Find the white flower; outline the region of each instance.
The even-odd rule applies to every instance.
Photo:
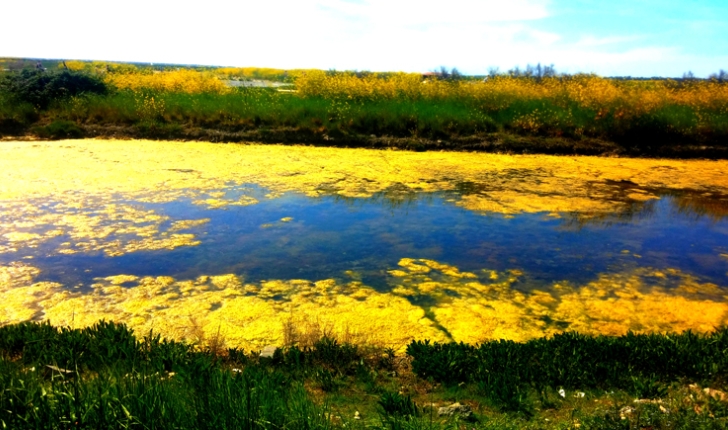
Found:
[[[566,393],[564,389],[562,387],[558,392],[561,397],[564,398],[566,397]]]

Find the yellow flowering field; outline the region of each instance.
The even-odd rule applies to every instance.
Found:
[[[474,102],[490,110],[503,109],[518,101],[545,100],[563,108],[575,103],[580,107],[598,110],[596,119],[612,110],[618,117],[641,115],[670,105],[687,107],[696,111],[716,111],[724,114],[728,113],[728,85],[715,81],[677,82],[672,80],[622,81],[590,75],[581,75],[535,79],[500,76],[482,81],[466,80],[449,81],[426,78],[419,74],[406,73],[384,74],[370,74],[360,77],[353,73],[343,73],[333,74],[315,70],[302,74],[296,78],[296,86],[301,96],[311,97],[364,99],[375,100],[404,98],[411,99],[454,99]]]

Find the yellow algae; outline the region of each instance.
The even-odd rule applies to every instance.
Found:
[[[17,232],[10,232],[3,235],[8,241],[13,242],[21,242],[38,241],[36,240],[42,237],[42,236],[38,234],[33,233]]]
[[[114,275],[116,276],[112,276],[104,278],[103,279],[107,281],[113,285],[120,285],[129,282],[133,282],[138,280],[139,278],[137,276],[129,275]]]
[[[61,291],[62,285],[55,283],[45,282],[33,283],[34,279],[41,271],[36,268],[19,262],[15,262],[4,266],[0,266],[0,299],[4,305],[0,309],[0,325],[15,323],[37,318],[41,311],[39,302],[49,297],[55,293]]]
[[[173,234],[168,236],[164,233],[162,238],[147,238],[139,240],[132,240],[124,244],[119,241],[115,241],[103,243],[94,240],[90,242],[79,242],[76,246],[80,247],[84,252],[88,252],[98,250],[102,250],[107,256],[118,256],[133,252],[145,250],[160,250],[162,249],[171,250],[181,246],[195,246],[200,244],[200,241],[196,240],[194,235],[190,234]],[[62,253],[64,250],[58,251]]]
[[[657,196],[646,194],[635,193],[631,193],[627,195],[627,198],[634,200],[641,201],[647,201],[655,199],[659,199],[659,197]]]
[[[237,276],[230,274],[225,275],[213,276],[207,278],[198,278],[198,282],[201,283],[210,282],[210,284],[220,289],[224,290],[229,289],[236,290],[240,290],[243,286],[241,280]]]
[[[295,309],[309,320],[314,319],[317,325],[333,334],[341,336],[344,340],[357,343],[389,346],[401,351],[413,339],[431,339],[437,341],[443,341],[447,339],[445,335],[435,327],[433,322],[425,316],[424,310],[411,304],[405,299],[382,294],[372,293],[362,301],[345,295],[337,296],[335,300],[329,300],[322,298],[299,304]]]
[[[416,260],[409,258],[402,258],[398,263],[398,265],[403,267],[407,269],[410,273],[428,273],[431,269],[427,265],[417,264]]]
[[[612,201],[585,197],[565,196],[556,194],[559,190],[550,190],[549,194],[541,195],[516,191],[507,191],[491,192],[486,195],[475,194],[463,196],[457,205],[467,209],[479,212],[508,214],[546,212],[552,214],[556,212],[613,212],[622,209],[623,205]]]
[[[15,288],[4,290],[0,292],[3,301],[3,305],[0,309],[0,325],[10,324],[35,319],[41,314],[43,309],[42,302],[60,291],[63,286],[61,284],[46,282],[41,282],[19,288]]]
[[[224,189],[230,183],[256,183],[271,190],[272,197],[288,191],[309,192],[321,189],[334,194],[368,196],[395,186],[410,190],[431,191],[454,190],[459,182],[484,185],[493,190],[489,195],[496,202],[499,189],[540,198],[537,207],[549,206],[547,195],[574,197],[574,201],[556,199],[555,206],[579,210],[584,203],[590,211],[594,204],[582,200],[595,193],[610,197],[625,190],[612,184],[628,181],[636,187],[651,187],[705,190],[724,192],[728,189],[728,181],[723,173],[728,162],[722,161],[688,160],[626,159],[532,155],[506,155],[438,152],[430,153],[269,145],[226,145],[196,142],[71,140],[58,142],[2,142],[0,147],[6,155],[0,162],[0,200],[34,197],[46,197],[59,193],[81,190],[89,194],[111,193],[135,194],[140,198],[153,190],[156,201],[173,201],[185,192],[201,197]],[[500,197],[510,201],[518,196],[506,193]],[[193,171],[178,166],[194,167]]]
[[[424,281],[421,275],[415,271],[392,279],[392,294],[406,297],[425,296],[431,299],[429,309],[438,325],[447,331],[453,340],[474,343],[491,339],[505,338],[520,341],[550,335],[568,329],[590,334],[623,334],[628,332],[709,331],[728,322],[728,295],[725,290],[712,283],[700,283],[693,277],[675,269],[659,270],[644,268],[616,274],[603,274],[596,280],[580,287],[557,283],[548,288],[525,293],[513,290],[511,286],[523,273],[518,270],[510,270],[499,276],[492,277],[492,271],[482,270],[484,280],[468,280],[449,275],[448,264],[430,263],[438,273],[430,273],[438,282]],[[502,282],[487,282],[501,278]]]
[[[170,338],[201,343],[216,341],[219,345],[258,349],[269,344],[307,344],[324,334],[351,342],[383,345],[401,349],[412,339],[451,340],[473,343],[502,338],[522,341],[570,330],[591,334],[620,335],[628,332],[709,331],[728,322],[728,293],[716,284],[704,283],[676,269],[633,269],[615,273],[605,273],[583,285],[573,285],[563,282],[542,286],[529,292],[515,290],[512,285],[524,274],[517,270],[498,272],[487,269],[477,271],[483,275],[476,278],[451,275],[466,273],[451,265],[432,260],[404,259],[403,276],[389,278],[393,288],[387,291],[378,291],[358,281],[343,283],[336,280],[271,280],[246,284],[236,275],[201,276],[195,279],[180,280],[170,277],[143,277],[120,275],[96,279],[91,292],[71,290],[59,284],[34,282],[40,270],[20,262],[0,267],[0,299],[5,305],[0,312],[0,324],[31,320],[48,320],[57,325],[83,327],[102,319],[125,322],[142,336],[151,330]],[[425,277],[420,267],[430,268]]]
[[[417,292],[420,294],[426,294],[430,295],[436,292],[440,288],[442,287],[442,284],[438,282],[428,281],[418,283],[417,288]]]
[[[229,205],[230,201],[222,199],[209,198],[207,199],[203,199],[193,200],[193,204],[206,206],[211,209],[221,208]]]
[[[52,210],[43,211],[30,201],[15,201],[5,206],[3,214],[7,218],[23,218],[22,224],[12,221],[0,224],[0,231],[13,230],[0,236],[0,251],[7,250],[8,245],[2,246],[2,238],[13,244],[16,251],[20,247],[32,248],[59,236],[66,236],[69,240],[62,243],[50,253],[73,254],[80,252],[104,252],[110,257],[140,250],[171,249],[181,246],[192,246],[199,243],[192,235],[178,235],[169,233],[205,223],[209,219],[197,220],[180,220],[173,222],[168,229],[163,227],[170,218],[150,210],[144,210],[128,204],[119,204],[95,198],[80,198],[73,195],[79,205],[71,205],[68,201],[55,205]],[[35,231],[45,231],[41,235]]]
[[[437,307],[433,310],[436,319],[440,325],[446,328],[454,340],[458,342],[475,343],[496,339],[507,339],[517,341],[523,341],[546,335],[537,323],[539,321],[527,313],[518,305],[511,302],[497,301],[484,304],[460,299],[456,299],[452,302]]]
[[[483,270],[484,273],[488,273],[488,278],[491,280],[497,280],[499,275],[498,275],[497,271],[484,269]]]
[[[390,270],[386,273],[388,273],[393,276],[398,277],[404,277],[409,275],[409,273],[401,270]]]
[[[415,289],[406,287],[401,285],[400,285],[398,286],[397,286],[392,289],[392,293],[402,296],[413,296],[419,293]]]
[[[24,286],[31,283],[34,278],[40,273],[40,270],[34,267],[21,263],[16,262],[5,266],[0,266],[0,291],[8,290],[20,286]]]
[[[414,274],[421,274],[428,273],[433,269],[438,271],[445,275],[457,278],[477,278],[476,274],[468,272],[461,272],[457,267],[437,262],[433,260],[423,259],[418,259],[404,258],[399,261],[398,265],[408,270],[409,273]],[[405,276],[400,273],[392,273],[396,271],[389,271],[388,273],[398,276]]]
[[[203,219],[195,220],[186,220],[174,221],[167,231],[174,232],[176,231],[189,229],[203,225],[209,222],[210,220],[208,217]]]
[[[308,336],[304,327],[318,327],[320,331],[362,343],[375,343],[402,348],[415,336],[442,340],[446,339],[425,316],[425,312],[404,299],[377,292],[358,283],[338,284],[333,279],[314,282],[299,280],[262,282],[259,295],[251,296],[236,276],[230,275],[179,281],[169,277],[143,278],[121,275],[97,280],[92,293],[76,293],[54,288],[41,296],[37,296],[38,285],[17,286],[2,296],[28,310],[23,314],[3,315],[3,322],[14,322],[38,315],[58,325],[77,327],[87,326],[101,319],[111,319],[125,322],[138,333],[143,334],[153,330],[170,338],[198,342],[208,341],[219,334],[225,344],[250,348],[259,348],[267,344],[283,342],[283,328],[286,321],[297,320],[296,336]],[[127,288],[117,285],[122,281],[135,283]],[[184,289],[190,294],[181,294]]]
[[[211,197],[210,198],[193,200],[192,203],[196,205],[205,206],[209,209],[214,209],[223,208],[229,206],[247,206],[259,203],[259,200],[251,196],[241,196],[238,200],[218,198],[226,194],[223,192],[211,192],[207,194]]]
[[[638,269],[629,273],[605,275],[581,288],[561,292],[556,312],[564,321],[568,321],[570,329],[591,334],[621,335],[629,331],[640,332],[660,332],[693,330],[704,332],[709,331],[728,322],[728,306],[725,302],[724,292],[712,283],[700,284],[692,277],[680,273],[676,274],[679,287],[671,290],[658,287],[646,288],[645,279],[656,275],[648,269]]]
[[[185,199],[210,209],[255,204],[259,200],[249,195],[228,199],[226,191],[232,186],[255,184],[267,190],[266,198],[275,199],[290,191],[312,196],[331,195],[361,198],[378,195],[397,204],[416,192],[472,190],[447,201],[478,213],[498,213],[507,218],[517,213],[540,212],[554,216],[569,212],[587,217],[633,210],[653,198],[650,189],[694,190],[715,196],[728,194],[728,161],[599,158],[436,152],[414,152],[271,145],[216,144],[199,142],[69,140],[53,142],[0,141],[0,214],[0,253],[10,253],[43,245],[55,237],[64,237],[65,244],[51,252],[61,254],[103,252],[111,256],[142,250],[168,249],[179,246],[193,246],[200,242],[188,236],[172,236],[177,231],[205,225],[203,220],[171,220],[165,215],[124,202],[164,203]],[[677,199],[681,208],[725,217],[725,205],[692,198]]]
[[[233,203],[232,204],[232,205],[239,206],[246,206],[255,204],[259,203],[258,199],[255,198],[250,196],[241,196],[238,200]]]

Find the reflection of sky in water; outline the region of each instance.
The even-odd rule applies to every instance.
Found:
[[[273,199],[265,199],[265,190],[249,186],[231,188],[224,198],[236,199],[243,193],[258,199],[260,203],[248,206],[228,206],[222,209],[207,209],[184,200],[163,204],[139,204],[139,208],[150,209],[176,219],[211,218],[209,223],[184,231],[195,234],[202,242],[199,246],[184,246],[173,250],[141,251],[115,257],[81,254],[44,257],[44,252],[66,239],[59,237],[42,244],[35,250],[23,249],[20,254],[0,254],[0,264],[16,261],[24,255],[34,255],[33,264],[42,270],[39,280],[59,281],[67,285],[90,284],[93,278],[126,273],[142,276],[169,275],[181,280],[203,275],[235,273],[250,281],[265,279],[307,279],[344,278],[346,269],[359,272],[366,284],[383,288],[387,269],[395,268],[401,257],[425,258],[446,262],[466,271],[486,268],[496,270],[521,269],[526,275],[520,286],[564,280],[580,283],[593,279],[597,274],[637,266],[678,269],[719,285],[727,285],[728,259],[718,256],[728,248],[728,222],[679,208],[677,197],[665,196],[660,200],[647,203],[633,215],[584,221],[570,218],[550,218],[544,214],[522,214],[511,217],[479,214],[456,206],[450,200],[456,195],[445,193],[410,195],[391,198],[379,193],[372,198],[306,197],[292,192]],[[293,217],[291,222],[279,221],[285,217]]]

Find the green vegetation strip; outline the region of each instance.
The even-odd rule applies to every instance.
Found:
[[[478,347],[464,344],[433,344],[417,341],[408,345],[407,354],[413,357],[412,370],[421,377],[429,377],[446,384],[469,382],[477,384],[485,394],[505,409],[520,410],[525,393],[532,389],[539,391],[560,387],[568,390],[625,389],[640,398],[658,398],[666,394],[666,388],[671,382],[688,381],[724,385],[728,379],[728,330],[724,329],[708,335],[700,335],[689,332],[666,335],[655,334],[647,335],[630,334],[619,337],[591,337],[571,332],[521,343],[503,340],[484,343]]]
[[[589,337],[571,333],[524,343],[493,341],[481,345],[410,343],[406,357],[397,357],[394,351],[352,346],[324,337],[310,347],[278,348],[270,358],[254,352],[218,348],[215,341],[203,348],[161,339],[153,334],[138,339],[125,325],[106,322],[81,330],[28,322],[0,327],[0,426],[13,429],[124,429],[201,429],[434,428],[618,428],[726,428],[728,424],[728,396],[722,391],[701,386],[725,388],[728,371],[728,329],[720,329],[711,334],[629,335],[621,337]],[[461,401],[444,412],[435,407]]]
[[[727,157],[728,113],[723,105],[709,109],[667,104],[644,113],[636,113],[623,117],[623,112],[604,106],[586,106],[571,102],[557,103],[547,98],[499,96],[488,102],[472,99],[455,93],[435,98],[366,98],[348,97],[344,94],[330,97],[297,95],[270,88],[235,88],[226,93],[188,93],[146,89],[138,91],[111,89],[100,78],[83,72],[25,70],[0,74],[0,136],[29,136],[53,139],[87,137],[150,138],[238,142],[245,141],[302,143],[332,146],[395,147],[415,150],[448,149],[565,154],[613,154],[684,157],[697,156]],[[690,91],[691,82],[675,82],[675,90]],[[509,78],[533,81],[532,77]]]

